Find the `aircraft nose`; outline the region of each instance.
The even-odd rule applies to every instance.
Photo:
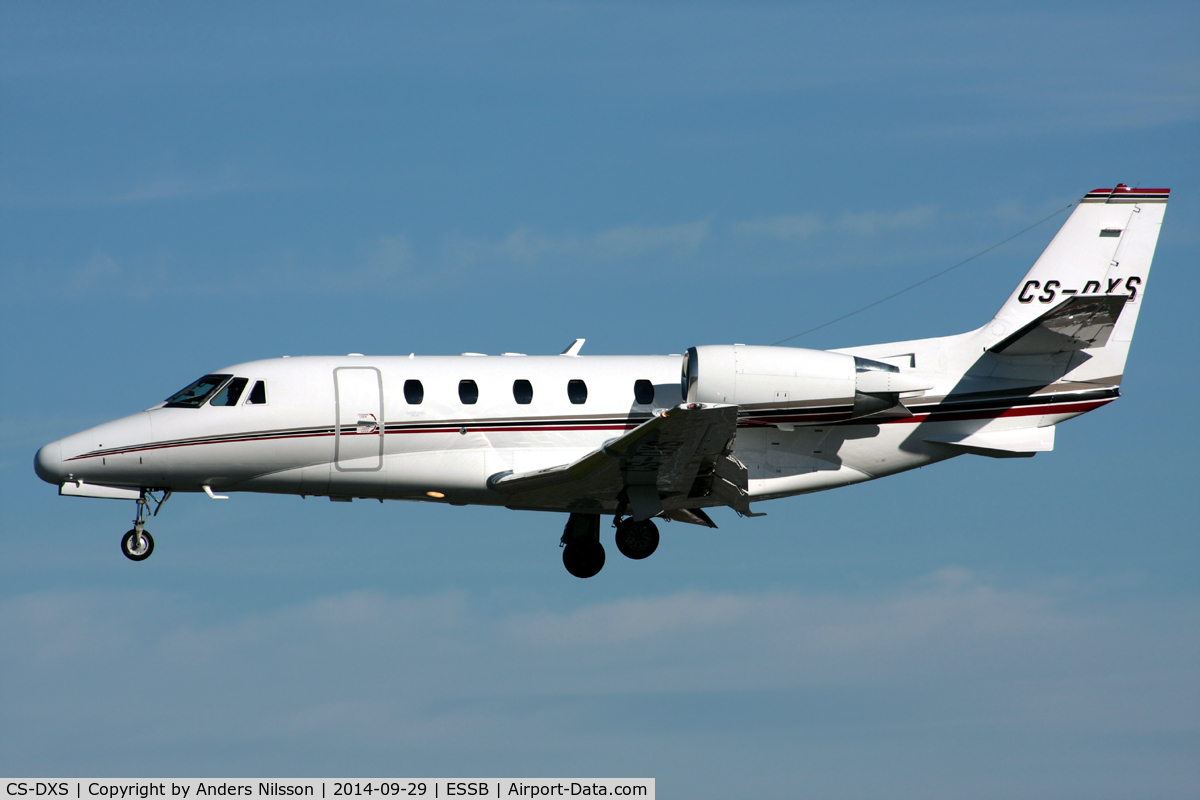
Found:
[[[60,486],[65,479],[62,461],[62,451],[60,442],[54,442],[41,447],[35,457],[35,471],[39,478],[46,482]]]

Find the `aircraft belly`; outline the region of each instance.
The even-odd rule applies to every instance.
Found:
[[[304,493],[327,494],[331,496],[368,497],[378,497],[385,496],[388,486],[388,458],[382,458],[373,450],[356,458],[348,458],[344,447],[340,452],[341,457],[330,468],[329,465],[315,465],[306,471],[304,481],[311,490]],[[324,480],[327,488],[323,491],[317,491],[317,482]]]
[[[429,499],[427,492],[440,492],[455,502],[503,504],[503,499],[487,489],[487,478],[500,472],[536,470],[568,463],[597,448],[611,436],[590,431],[572,432],[432,432],[410,435],[386,434],[383,461],[368,452],[361,461],[347,458],[344,448],[334,464],[331,437],[302,438],[243,444],[227,443],[187,447],[186,468],[177,471],[175,484],[184,490],[208,483],[217,489],[326,496],[392,499]]]
[[[559,448],[511,449],[495,452],[502,455],[509,465],[502,468],[518,473],[530,472],[549,468],[573,462],[593,451],[594,447],[565,447]]]
[[[747,466],[749,495],[759,500],[831,489],[919,467],[955,455],[913,436],[914,425],[894,424],[868,425],[863,424],[799,429],[790,432],[766,428],[747,438],[748,449],[742,449],[744,432],[739,432],[737,456]]]
[[[1046,422],[1047,415],[1030,415],[1028,416],[1004,416],[981,419],[938,421],[925,421],[918,425],[896,425],[891,427],[908,429],[908,435],[902,443],[903,447],[914,449],[928,449],[931,443],[924,440],[931,439],[1037,428],[1058,421]],[[935,444],[934,451],[938,453],[942,449]]]
[[[828,427],[822,429],[800,428],[789,432],[770,427],[745,429],[738,432],[735,454],[747,469],[747,477],[752,482],[815,472],[835,471],[841,466],[837,454],[838,444],[825,441],[832,429]]]
[[[394,499],[427,499],[427,492],[437,492],[456,502],[477,503],[487,501],[487,451],[479,449],[457,450],[392,454],[386,457],[387,485],[381,489],[382,496]]]
[[[560,431],[520,431],[488,432],[479,434],[480,445],[501,452],[509,451],[515,453],[530,454],[530,458],[539,462],[539,467],[567,463],[584,454],[598,448],[605,442],[621,435],[624,431],[620,429],[607,430]]]
[[[172,487],[185,491],[196,491],[204,483],[216,489],[301,493],[301,468],[307,465],[323,465],[327,471],[331,453],[329,437],[304,438],[196,444],[170,449],[172,464]]]

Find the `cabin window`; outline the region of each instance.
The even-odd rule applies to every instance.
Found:
[[[238,402],[248,382],[246,378],[234,378],[225,385],[211,400],[209,405],[218,406],[235,406]]]
[[[233,376],[225,374],[214,374],[205,376],[168,398],[165,402],[165,407],[182,408],[198,408],[227,380]]]
[[[421,404],[423,401],[423,386],[420,380],[409,379],[404,382],[404,393],[405,399],[408,404]]]
[[[635,381],[634,388],[636,403],[642,405],[649,405],[653,403],[655,394],[653,382],[643,379]]]
[[[265,383],[262,381],[257,381],[251,390],[246,403],[247,405],[256,404],[266,404],[266,398]]]
[[[531,404],[533,397],[533,388],[530,381],[522,379],[514,380],[513,389],[514,400],[518,404]]]
[[[569,380],[567,389],[568,396],[572,404],[584,404],[587,399],[587,388],[584,380]]]
[[[463,404],[473,404],[477,403],[479,392],[476,382],[468,379],[460,381],[458,390],[460,399]]]

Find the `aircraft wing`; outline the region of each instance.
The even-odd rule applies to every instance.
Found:
[[[1123,295],[1070,297],[989,349],[992,352],[1005,355],[1023,355],[1052,354],[1105,346],[1128,297]]]
[[[511,495],[509,507],[557,507],[572,510],[600,510],[599,504],[625,503],[635,518],[647,518],[663,512],[690,507],[687,501],[702,498],[690,506],[725,505],[746,506],[745,470],[730,455],[736,431],[737,407],[733,405],[687,404],[660,411],[655,417],[572,463],[520,474],[500,473],[488,480],[491,489]]]

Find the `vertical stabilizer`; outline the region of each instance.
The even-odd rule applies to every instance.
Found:
[[[1088,193],[990,323],[981,330],[985,348],[1015,356],[1035,348],[1038,340],[1050,341],[1045,331],[1033,328],[1062,327],[1074,317],[1089,313],[1095,321],[1107,317],[1111,331],[1103,334],[1089,352],[1095,363],[1087,370],[1119,380],[1147,284],[1148,275],[1169,196],[1169,189],[1132,189],[1122,183],[1111,189],[1098,189]],[[1022,342],[1010,344],[1025,331],[1032,331]]]

